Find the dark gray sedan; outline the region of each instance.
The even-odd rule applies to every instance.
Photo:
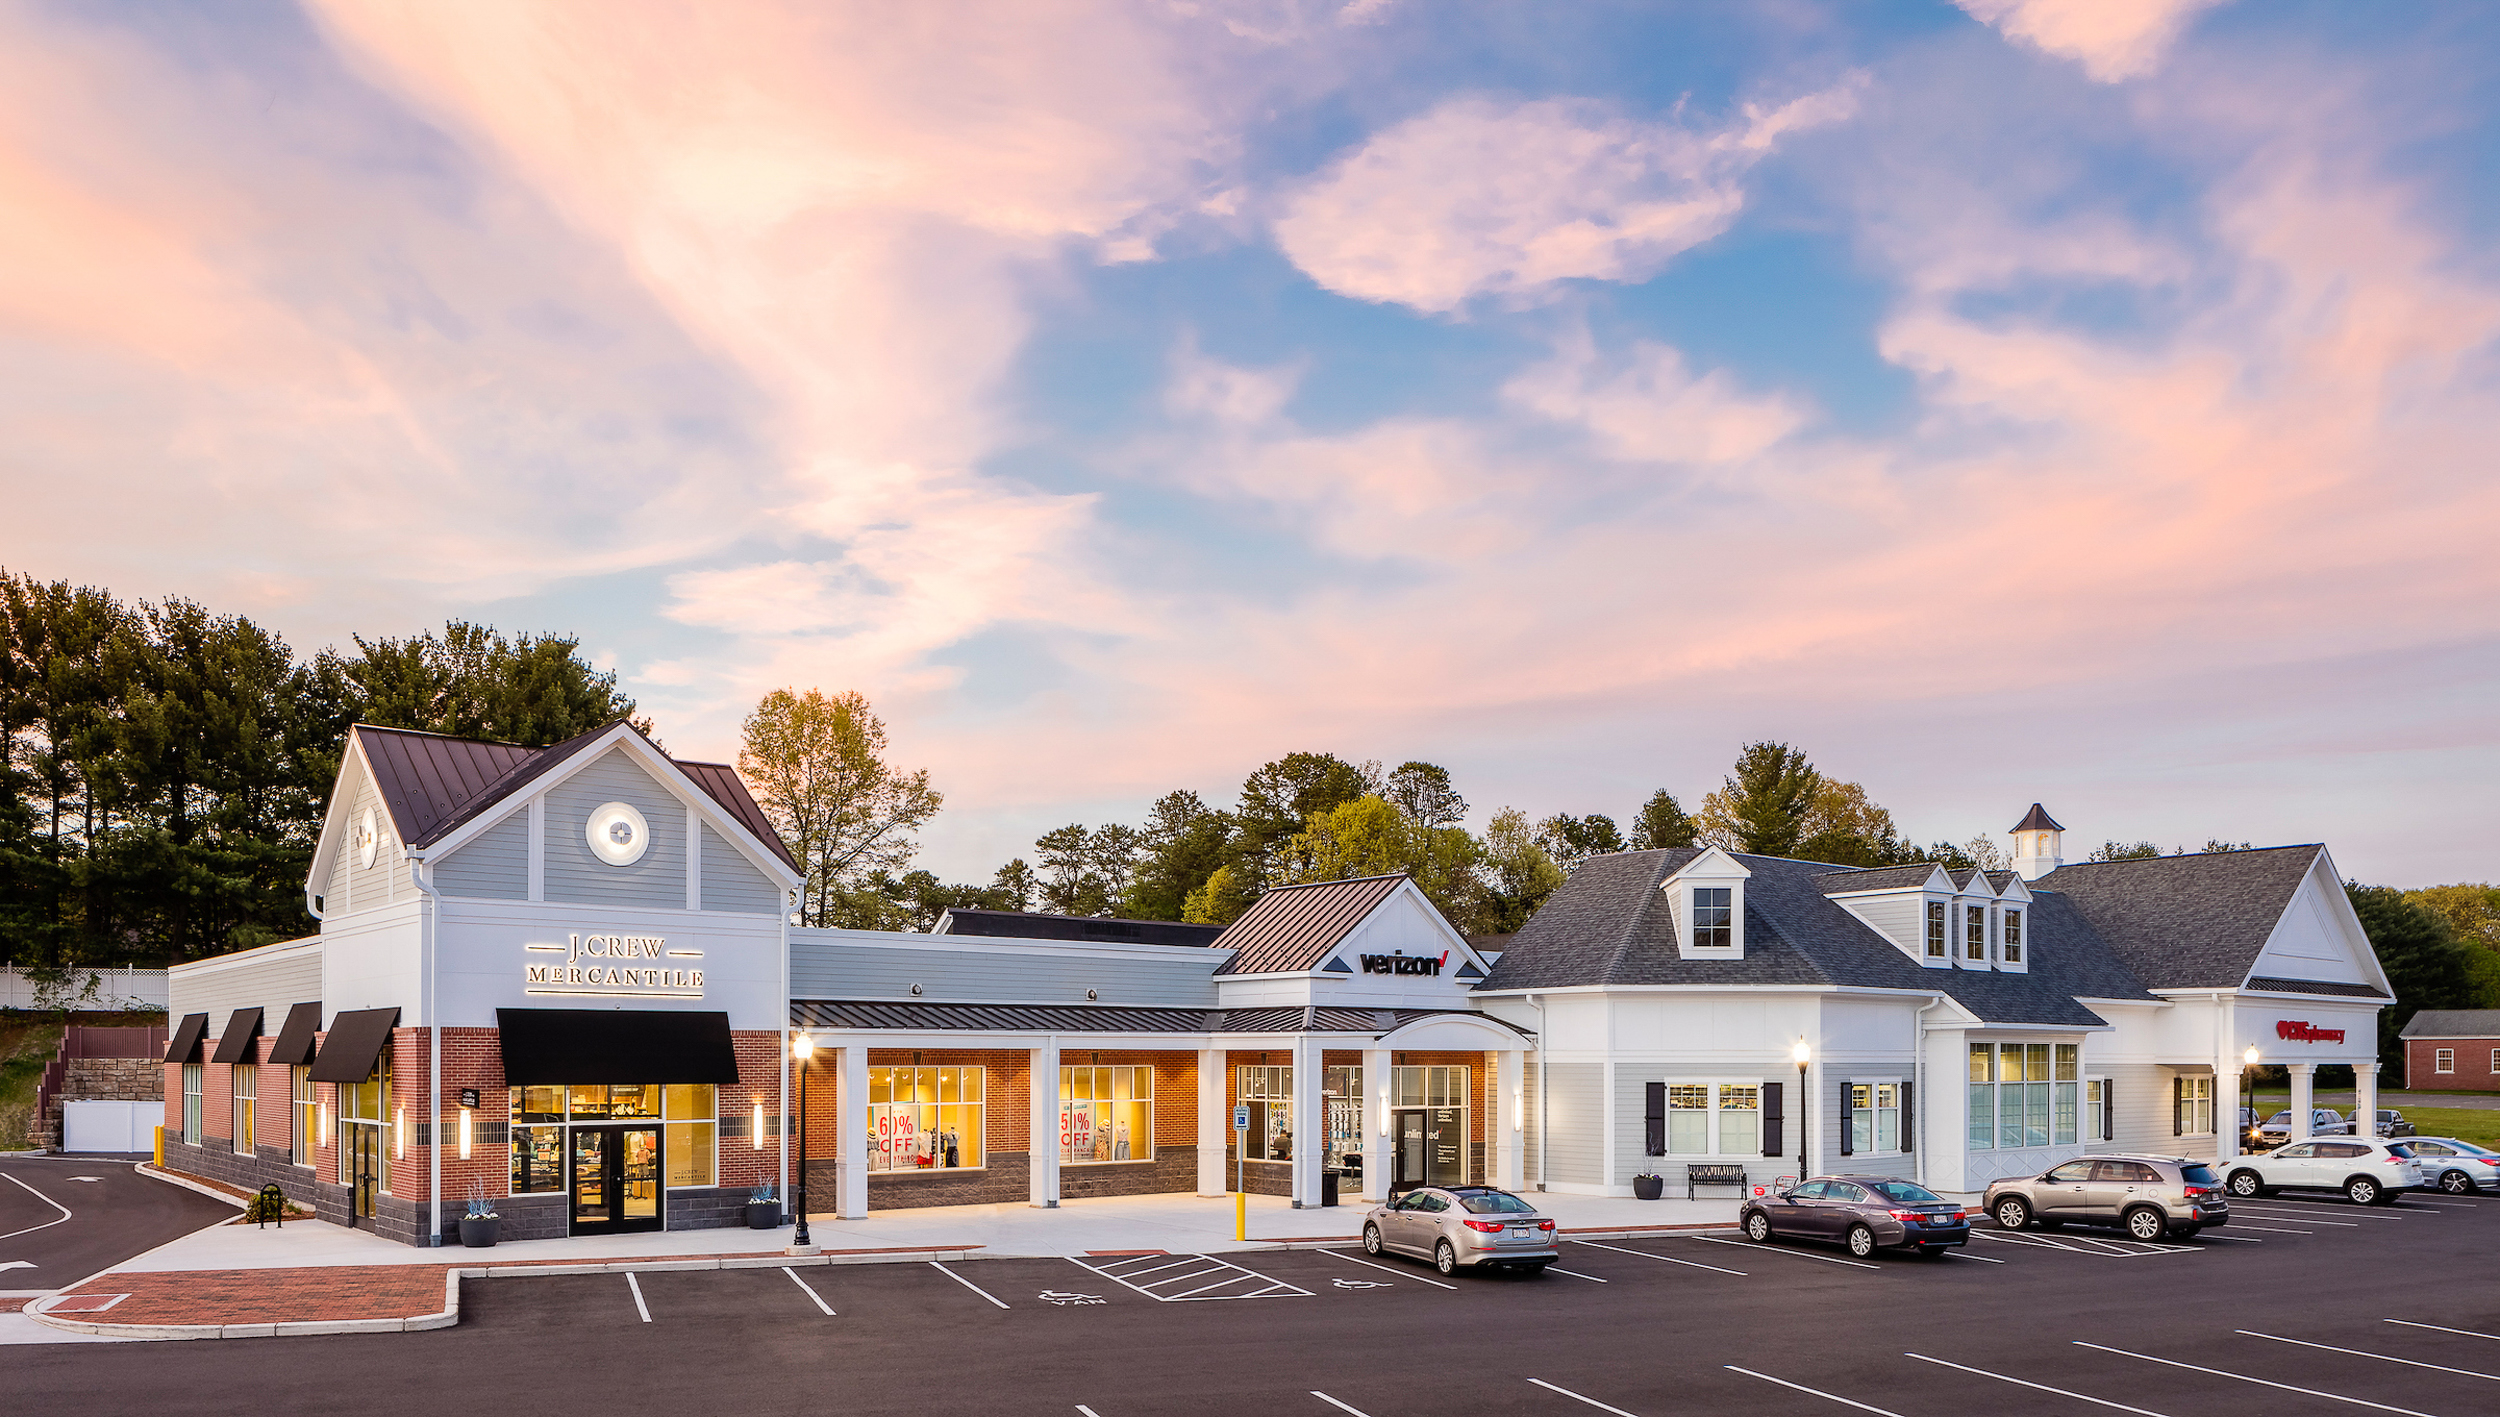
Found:
[[[1764,1243],[1776,1238],[1799,1238],[1840,1243],[1854,1256],[1865,1257],[1880,1248],[1903,1248],[1922,1255],[1935,1255],[1968,1242],[1969,1218],[1963,1208],[1914,1183],[1890,1176],[1819,1176],[1772,1197],[1748,1200],[1740,1213],[1740,1226],[1749,1239]]]

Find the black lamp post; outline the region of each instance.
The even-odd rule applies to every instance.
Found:
[[[1810,1046],[1802,1035],[1792,1050],[1799,1072],[1798,1117],[1799,1185],[1811,1175],[1809,1149],[1810,1132],[1817,1110],[1807,1085]],[[1849,1125],[1844,1117],[1842,1125]]]
[[[806,1082],[807,1066],[814,1051],[813,1039],[803,1031],[792,1035],[791,1053],[798,1066],[799,1115],[798,1152],[793,1192],[796,1220],[793,1248],[804,1249],[812,1244],[808,1227],[805,1170],[808,1155],[806,1141]]]

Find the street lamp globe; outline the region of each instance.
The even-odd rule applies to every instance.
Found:
[[[1807,1066],[1810,1060],[1810,1048],[1807,1040],[1801,1037],[1793,1047],[1792,1054],[1795,1061],[1801,1068]]]
[[[815,1048],[812,1037],[803,1032],[792,1035],[790,1047],[792,1057],[798,1062],[805,1063],[811,1058]]]
[[[2256,1045],[2252,1044],[2245,1049],[2243,1056],[2244,1064],[2249,1067],[2253,1067],[2258,1064],[2260,1057],[2260,1051]]]

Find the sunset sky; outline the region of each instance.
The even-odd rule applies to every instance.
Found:
[[[684,756],[729,757],[743,711],[772,686],[862,690],[948,798],[922,863],[975,880],[1059,822],[1129,819],[1177,785],[1228,801],[1246,770],[1295,748],[1447,765],[1476,809],[1628,813],[1660,785],[1695,805],[1748,738],[1786,738],[1873,793],[1919,841],[2003,831],[2037,798],[2068,825],[2070,856],[2104,839],[2326,841],[2348,874],[2401,886],[2493,877],[2500,822],[2500,6],[2169,0],[1483,5],[1357,0],[763,6],[507,0],[119,6],[0,2],[0,566],[252,614],[302,650],[464,618],[580,633]]]

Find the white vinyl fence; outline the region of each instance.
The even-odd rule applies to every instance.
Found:
[[[154,1147],[154,1129],[165,1119],[162,1102],[94,1101],[64,1101],[63,1105],[63,1151],[69,1153],[121,1153],[151,1152]]]
[[[0,1008],[25,1010],[66,1008],[72,1011],[113,1011],[142,1008],[164,1009],[168,1003],[168,973],[165,969],[103,968],[75,971],[66,981],[46,986],[20,967],[0,965]]]

